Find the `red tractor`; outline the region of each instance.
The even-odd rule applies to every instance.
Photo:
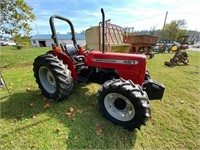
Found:
[[[35,59],[33,66],[34,76],[39,87],[44,95],[49,98],[58,101],[67,98],[71,93],[73,89],[73,81],[83,82],[85,83],[94,82],[102,85],[98,91],[97,96],[100,110],[104,117],[113,123],[121,126],[132,131],[135,127],[139,129],[141,125],[145,125],[150,116],[150,104],[149,100],[162,98],[164,93],[164,85],[152,80],[149,73],[146,69],[146,55],[131,54],[108,52],[104,51],[104,32],[105,17],[103,9],[101,9],[102,15],[102,51],[84,50],[76,43],[75,31],[72,23],[69,19],[56,15],[50,17],[50,24],[52,33],[52,37],[55,43],[52,46],[53,50],[48,51],[47,53],[39,56]],[[57,36],[54,24],[54,18],[65,21],[70,25],[73,44],[63,44],[58,42]]]

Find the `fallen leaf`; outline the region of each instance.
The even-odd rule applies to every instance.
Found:
[[[70,112],[66,112],[67,117],[68,116],[71,116],[71,113]]]
[[[68,111],[69,112],[64,113],[69,117],[70,116],[74,117],[75,115],[74,108],[72,107],[70,107]]]
[[[49,103],[47,103],[44,105],[44,109],[48,108],[50,106]]]
[[[62,129],[58,128],[56,130],[57,134],[59,134],[61,130]]]
[[[98,135],[102,135],[101,134],[103,130],[102,129],[98,129],[97,131],[96,129],[96,134]]]
[[[69,112],[74,112],[74,108],[72,107],[70,107],[69,110]]]
[[[31,148],[31,149],[36,148],[36,145],[32,145]]]
[[[32,110],[35,111],[37,110],[33,107]]]
[[[36,94],[41,95],[42,95],[42,92],[41,91]]]
[[[89,103],[93,106],[97,105],[96,104],[96,102],[92,101]]]
[[[68,140],[68,135],[66,135],[65,140]]]
[[[79,109],[77,111],[78,113],[82,113],[84,111]]]
[[[29,107],[33,107],[33,103],[31,103],[30,102]]]
[[[28,92],[31,91],[30,88],[26,88],[27,93]]]
[[[74,117],[75,115],[74,111],[73,113],[72,111],[71,116]]]

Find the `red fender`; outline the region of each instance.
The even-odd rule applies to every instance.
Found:
[[[77,75],[76,70],[72,61],[69,56],[68,56],[64,53],[59,51],[51,50],[46,53],[51,54],[58,57],[58,59],[63,60],[63,63],[68,65],[68,67],[72,74],[72,76],[74,80],[78,80],[78,79]]]

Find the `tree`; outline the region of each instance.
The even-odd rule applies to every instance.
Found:
[[[156,26],[155,25],[151,27],[149,33],[151,35],[156,35]]]
[[[184,19],[182,20],[175,20],[171,21],[171,23],[170,24],[166,24],[165,28],[163,32],[163,38],[164,40],[177,41],[178,37],[185,35],[186,35],[187,31],[183,28],[185,28],[187,23],[186,22]]]
[[[29,36],[31,30],[32,30],[29,23],[35,19],[35,15],[32,12],[33,8],[27,5],[25,1],[23,0],[1,0],[0,5],[1,10],[0,21],[0,34],[7,34],[13,36],[13,40],[14,38],[16,42],[19,42],[21,36]]]
[[[190,39],[190,43],[193,44],[196,42],[194,41],[198,41],[198,33],[195,29],[195,31],[189,31],[191,32]]]
[[[81,34],[85,34],[85,30],[83,30],[79,33]]]

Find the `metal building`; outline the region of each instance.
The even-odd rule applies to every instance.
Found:
[[[53,43],[54,43],[52,37],[51,39],[51,34],[39,34],[32,36],[30,40],[31,40],[31,43],[33,47],[51,47]],[[72,39],[71,41],[72,36],[69,34],[59,34],[57,35],[58,37],[59,43],[73,44],[72,43]],[[85,36],[84,34],[76,34],[77,45],[78,43],[80,46],[84,46],[86,45]]]

